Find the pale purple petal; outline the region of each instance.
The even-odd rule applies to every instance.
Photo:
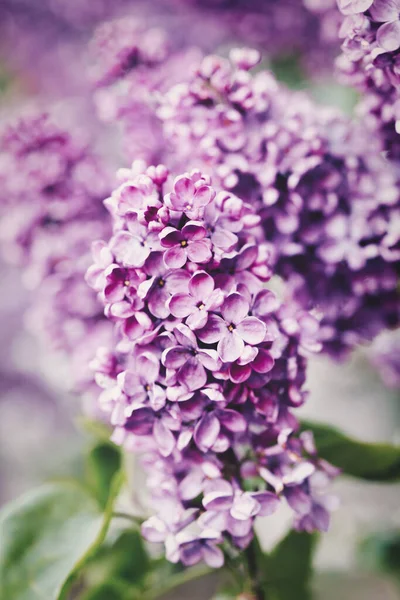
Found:
[[[220,422],[225,428],[234,433],[241,433],[247,430],[247,424],[246,420],[242,414],[234,410],[230,409],[225,409],[218,412],[218,418]]]
[[[233,494],[231,493],[217,491],[215,492],[210,492],[204,495],[203,502],[202,502],[204,507],[207,511],[209,510],[216,511],[216,512],[229,510],[232,506],[233,498]]]
[[[197,337],[202,341],[208,344],[212,344],[218,342],[225,333],[227,328],[226,324],[222,318],[217,315],[212,314],[208,316],[207,323],[205,327],[197,332]]]
[[[217,350],[222,361],[225,362],[233,362],[239,358],[244,349],[244,343],[241,337],[234,331],[230,333],[228,331],[221,339],[218,344]]]
[[[397,20],[392,22],[383,24],[378,30],[377,35],[377,39],[378,45],[386,51],[391,52],[397,50],[400,46],[400,21]]]
[[[222,249],[226,252],[230,252],[235,246],[237,244],[238,238],[235,234],[229,231],[218,228],[212,235],[211,238],[212,243],[218,248]]]
[[[198,423],[196,426],[194,433],[194,439],[198,447],[201,451],[205,452],[211,448],[215,442],[218,436],[220,429],[220,424],[217,418],[211,413],[206,413]]]
[[[150,542],[159,543],[164,541],[168,532],[166,525],[160,518],[156,516],[152,516],[143,523],[141,529],[142,534],[145,539]]]
[[[128,232],[118,232],[112,239],[110,243],[110,248],[114,254],[119,263],[127,267],[141,267],[150,254],[150,248],[142,244],[141,240],[133,236]]]
[[[162,456],[168,457],[172,452],[175,446],[175,439],[173,433],[163,424],[162,420],[156,419],[154,423],[153,429],[153,433],[158,449]]]
[[[201,310],[196,308],[193,313],[189,315],[186,322],[188,327],[189,327],[193,330],[201,329],[205,326],[207,322],[208,314],[206,310]]]
[[[230,516],[228,520],[227,527],[228,532],[235,537],[241,538],[249,535],[252,530],[253,526],[253,519],[251,518],[244,520],[239,520],[234,518]]]
[[[340,11],[345,15],[351,15],[364,12],[370,8],[374,0],[337,0]]]
[[[191,295],[195,298],[197,302],[206,300],[212,293],[214,289],[214,280],[209,274],[204,271],[199,271],[194,274],[189,282],[189,290]]]
[[[370,12],[372,17],[374,21],[381,22],[383,23],[397,20],[399,18],[400,8],[400,3],[396,0],[375,0],[370,8]]]
[[[255,317],[246,317],[236,326],[236,331],[245,342],[252,345],[256,345],[262,342],[264,339],[267,331],[266,326],[264,323]]]
[[[192,471],[180,482],[179,487],[179,492],[181,497],[183,501],[190,500],[195,498],[202,492],[203,486],[204,475],[199,471]]]
[[[220,289],[215,289],[206,299],[205,303],[205,307],[207,311],[212,311],[221,306],[224,300],[224,294],[222,290]]]
[[[312,500],[309,494],[308,494],[299,486],[294,486],[292,487],[286,487],[284,491],[284,495],[289,505],[296,513],[300,515],[304,515],[308,514],[311,510],[312,506]]]
[[[193,262],[198,263],[205,263],[210,260],[212,255],[211,250],[211,243],[209,239],[199,240],[200,241],[189,242],[187,249],[187,255],[189,259]]]
[[[196,306],[196,300],[191,296],[187,294],[178,293],[171,297],[168,302],[168,306],[170,311],[172,315],[178,318],[184,318],[191,314]]]
[[[167,305],[170,296],[167,291],[165,285],[161,287],[161,286],[156,283],[148,299],[148,306],[151,313],[156,317],[160,319],[165,319],[169,316],[170,312]]]
[[[160,242],[163,247],[170,248],[180,243],[183,239],[182,233],[176,229],[172,227],[166,227],[159,235]]]
[[[258,514],[260,507],[257,501],[248,493],[243,493],[235,497],[233,505],[230,510],[230,513],[233,518],[237,520],[246,520]]]
[[[182,232],[181,232],[183,239],[194,241],[201,240],[206,237],[207,232],[205,228],[201,223],[194,221],[190,221],[182,228]]]
[[[215,371],[219,368],[221,364],[219,360],[218,353],[213,350],[200,350],[197,355],[198,359],[205,368],[211,371]]]
[[[235,292],[229,295],[225,300],[221,308],[221,312],[225,320],[229,324],[238,324],[248,315],[249,311],[249,304],[247,300],[241,295]]]
[[[207,381],[207,374],[202,364],[195,358],[191,357],[179,370],[179,380],[188,390],[192,391],[203,388]]]
[[[195,541],[185,543],[180,545],[180,558],[182,562],[185,566],[192,566],[196,564],[202,560],[203,556],[203,547],[199,541],[195,540]]]
[[[210,567],[213,568],[219,568],[223,566],[224,562],[224,555],[221,549],[213,545],[207,543],[203,545],[202,552],[205,563]]]
[[[183,366],[185,363],[191,356],[187,348],[180,346],[176,346],[167,349],[163,352],[162,359],[162,363],[169,369],[177,369]]]
[[[268,516],[274,513],[277,509],[280,503],[279,499],[276,495],[271,492],[263,491],[252,493],[252,497],[257,501],[260,506],[258,514],[260,516]]]
[[[187,326],[183,324],[178,324],[174,329],[174,333],[175,337],[179,344],[187,347],[193,349],[197,349],[197,340],[195,334]]]
[[[151,383],[155,382],[158,376],[159,372],[159,361],[155,355],[150,352],[143,352],[137,359],[136,363],[138,372],[147,382]]]
[[[206,185],[203,185],[198,187],[194,195],[193,203],[195,207],[204,207],[208,205],[212,200],[215,196],[215,191],[211,187]]]
[[[167,267],[173,269],[178,269],[184,266],[187,260],[187,254],[185,249],[179,245],[178,246],[174,246],[168,249],[164,254],[164,262]]]
[[[188,177],[183,175],[178,177],[175,179],[173,189],[174,189],[174,193],[180,197],[182,197],[185,201],[190,200],[193,196],[195,192],[195,187],[193,181]]]

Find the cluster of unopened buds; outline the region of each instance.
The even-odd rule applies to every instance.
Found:
[[[99,242],[94,245],[95,264],[88,270],[87,279],[105,304],[105,314],[115,325],[117,342],[110,352],[103,348],[93,364],[98,384],[104,388],[99,400],[114,427],[113,440],[129,449],[141,450],[156,514],[143,524],[143,534],[151,541],[165,541],[168,559],[190,565],[203,559],[215,568],[224,562],[220,544],[227,539],[240,548],[245,548],[252,538],[254,517],[273,514],[283,496],[296,513],[296,527],[308,530],[327,528],[329,518],[325,500],[319,497],[320,487],[335,471],[317,459],[310,436],[295,434],[299,426],[291,410],[305,402],[304,384],[307,352],[319,349],[315,340],[319,322],[309,314],[283,305],[266,285],[271,275],[260,222],[252,207],[228,191],[216,191],[199,171],[184,174],[172,181],[163,165],[140,174],[127,170],[119,172],[123,182],[105,203],[114,218],[114,234],[108,243]]]

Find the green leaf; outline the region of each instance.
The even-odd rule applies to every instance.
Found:
[[[309,430],[313,432],[319,456],[342,470],[344,474],[371,481],[382,481],[391,482],[400,480],[400,447],[384,443],[365,443],[350,438],[336,429],[322,424],[305,421],[302,425],[302,430]]]
[[[119,533],[117,537],[108,543],[106,541],[87,566],[85,578],[89,585],[104,583],[111,580],[122,580],[132,585],[138,586],[142,583],[150,568],[150,558],[147,552],[140,532],[136,530],[126,530]]]
[[[379,571],[388,572],[400,579],[400,530],[375,533],[363,539],[360,544],[358,553],[361,566],[365,567],[368,571]]]
[[[312,597],[309,587],[312,570],[312,561],[318,535],[301,532],[291,531],[275,548],[271,554],[266,558],[265,571],[266,575],[265,584],[266,596],[274,600],[308,600]]]
[[[114,502],[122,484],[122,477],[119,473],[114,479],[106,510],[103,514],[96,501],[84,488],[71,484],[47,484],[25,495],[17,501],[6,506],[0,513],[0,600],[56,600],[64,598],[73,576],[104,540],[111,519]]]
[[[80,596],[80,600],[142,600],[142,592],[130,586],[126,586],[124,583],[117,580],[112,581],[98,585],[87,592]]]
[[[109,495],[112,481],[115,475],[121,469],[122,461],[121,450],[115,445],[109,442],[100,442],[93,447],[89,452],[86,458],[86,463],[87,481],[96,498],[97,498],[101,507],[105,508]]]

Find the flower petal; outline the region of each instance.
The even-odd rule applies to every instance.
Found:
[[[218,342],[225,333],[227,328],[226,324],[222,318],[217,315],[209,314],[206,326],[202,329],[197,331],[197,337],[203,342],[208,344],[212,344]]]
[[[254,345],[261,343],[263,341],[267,331],[266,326],[264,323],[255,317],[247,317],[240,322],[236,327],[236,331],[245,342],[249,344]]]
[[[162,358],[162,362],[165,367],[169,369],[177,369],[183,366],[185,363],[191,356],[186,347],[179,346],[175,346],[167,349],[163,352]]]
[[[396,21],[385,23],[378,29],[377,34],[377,41],[379,46],[385,50],[389,52],[397,50],[400,46],[400,21],[396,19]]]
[[[184,266],[187,260],[187,254],[185,249],[179,245],[169,248],[164,254],[164,262],[167,268],[178,269]]]
[[[247,424],[246,420],[243,415],[235,410],[229,409],[226,409],[218,411],[218,418],[220,422],[225,428],[234,433],[241,433],[247,430]]]
[[[212,293],[214,289],[214,280],[207,272],[203,271],[197,271],[192,277],[189,282],[189,288],[190,294],[194,297],[197,302],[206,300]]]
[[[233,362],[237,360],[240,356],[244,349],[244,343],[241,337],[234,330],[232,333],[228,333],[222,337],[218,344],[217,350],[222,361],[225,362]]]
[[[172,452],[175,446],[175,438],[173,434],[164,424],[161,419],[156,419],[154,423],[153,430],[153,434],[159,451],[161,455],[165,457],[169,456]]]
[[[124,428],[131,432],[135,433],[137,435],[149,435],[152,433],[154,420],[154,414],[151,408],[144,407],[134,410],[125,423]]]
[[[212,447],[216,440],[218,436],[220,429],[220,424],[218,420],[213,413],[206,413],[198,423],[196,426],[194,433],[194,438],[195,442],[198,447],[202,452],[206,452]]]
[[[188,257],[192,262],[199,263],[205,263],[209,261],[212,257],[211,248],[211,243],[209,239],[203,239],[205,240],[194,241],[189,243],[187,247],[187,253]]]
[[[224,562],[224,555],[221,549],[211,544],[205,543],[202,548],[203,559],[208,566],[212,568],[219,568],[223,566]]]
[[[195,308],[196,304],[195,299],[191,296],[187,294],[178,293],[171,297],[168,302],[168,306],[170,311],[172,315],[178,318],[184,318],[191,314]]]
[[[223,317],[228,324],[238,324],[248,315],[249,311],[249,303],[243,296],[236,292],[234,292],[227,296],[222,306],[221,311]]]
[[[246,520],[258,514],[260,506],[250,493],[245,492],[235,497],[233,505],[230,511],[232,517],[237,520]]]
[[[268,516],[274,513],[277,509],[280,503],[279,499],[276,495],[271,492],[263,491],[252,493],[252,497],[259,503],[260,507],[258,514],[260,516]]]
[[[372,17],[374,21],[383,23],[397,20],[400,12],[400,3],[396,0],[375,0],[370,8],[370,12]]]
[[[195,358],[191,356],[180,369],[178,375],[178,379],[188,390],[192,391],[203,388],[207,381],[207,374],[202,364]]]
[[[364,12],[370,8],[374,0],[338,0],[338,6],[340,11],[345,15],[351,15]]]
[[[266,373],[270,371],[273,367],[275,363],[274,359],[269,352],[262,348],[260,348],[257,355],[252,363],[252,368],[258,373]]]

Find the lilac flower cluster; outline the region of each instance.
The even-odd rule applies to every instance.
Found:
[[[265,285],[271,274],[260,219],[251,206],[230,192],[216,192],[207,176],[194,169],[171,182],[166,168],[158,165],[141,174],[124,169],[120,172],[121,184],[105,203],[114,217],[114,233],[109,242],[94,245],[95,264],[88,269],[87,279],[104,302],[106,315],[114,324],[118,343],[109,351],[102,348],[94,364],[98,384],[104,388],[99,400],[115,429],[112,439],[128,448],[142,451],[156,515],[144,522],[143,533],[149,540],[165,542],[168,559],[191,565],[203,559],[213,568],[224,563],[220,545],[225,540],[242,549],[252,540],[254,517],[273,514],[281,498],[285,498],[296,514],[296,527],[309,531],[328,528],[329,514],[319,485],[335,474],[330,466],[318,460],[309,435],[296,435],[298,423],[290,410],[304,403],[305,353],[319,349],[316,337],[318,322],[309,313],[281,303]]]
[[[190,48],[181,53],[173,47],[165,31],[158,27],[149,27],[145,20],[132,17],[124,17],[101,24],[96,30],[90,47],[91,63],[90,76],[95,89],[94,98],[99,119],[110,124],[121,123],[124,156],[137,159],[141,158],[148,163],[157,162],[161,159],[163,152],[161,127],[155,112],[155,97],[173,84],[190,68],[192,63],[199,60],[200,52]]]
[[[321,337],[325,350],[340,357],[360,342],[372,339],[381,329],[399,324],[399,299],[397,285],[399,266],[399,233],[396,226],[399,207],[399,195],[391,165],[379,156],[380,144],[371,140],[363,129],[343,117],[334,110],[318,108],[302,94],[289,92],[280,86],[269,72],[261,71],[252,76],[248,71],[261,59],[257,51],[244,49],[231,51],[231,62],[213,56],[205,58],[189,82],[174,86],[163,98],[158,113],[164,124],[164,136],[180,160],[189,157],[213,177],[218,184],[243,198],[260,216],[267,245],[265,250],[277,273],[287,280],[295,298],[305,308],[317,307],[322,314]]]
[[[111,328],[104,318],[95,294],[86,285],[84,275],[90,263],[90,241],[108,233],[109,226],[102,200],[110,188],[111,182],[104,167],[83,142],[58,126],[49,114],[33,114],[5,128],[0,141],[1,228],[0,233],[3,254],[6,260],[23,266],[26,285],[33,291],[33,306],[31,310],[30,321],[37,332],[54,347],[67,353],[71,362],[82,370],[79,359],[93,340],[92,350],[107,339]],[[87,371],[82,377],[88,378]]]
[[[361,1],[339,0],[338,4],[344,18],[339,34],[343,39],[343,54],[338,59],[338,65],[342,81],[360,90],[363,94],[358,111],[364,123],[381,139],[382,147],[388,158],[397,162],[400,156],[400,147],[397,122],[399,118],[400,54],[400,3],[396,0],[367,0]]]

